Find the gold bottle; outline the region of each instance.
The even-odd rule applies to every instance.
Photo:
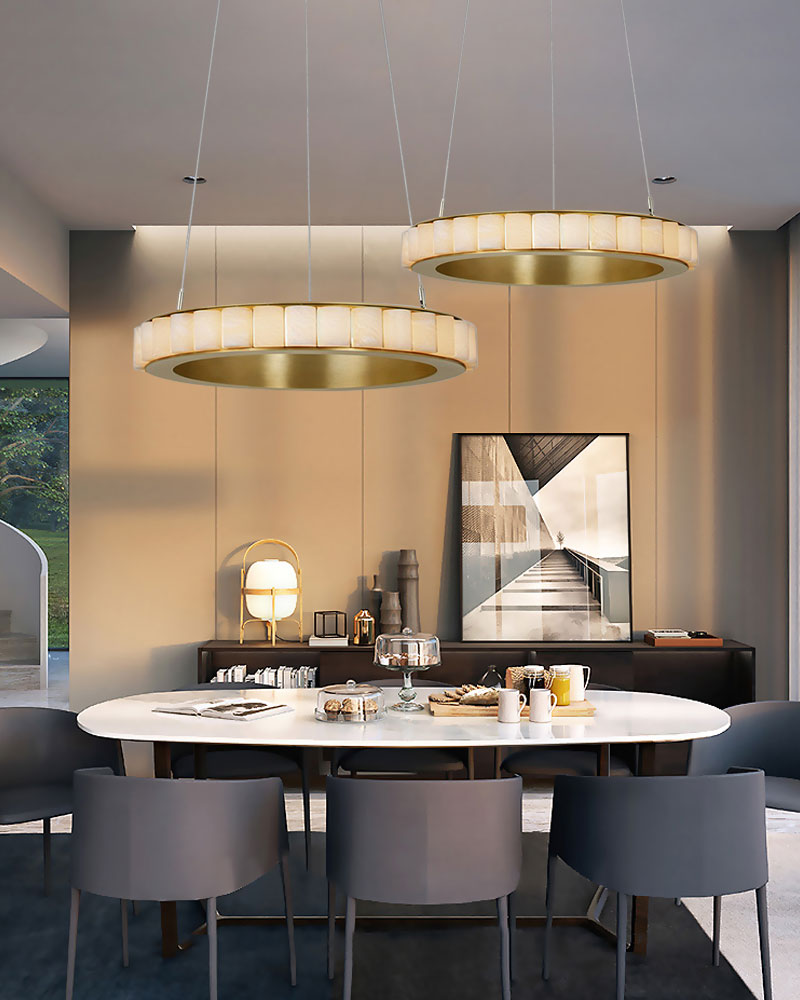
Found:
[[[368,610],[363,609],[354,616],[353,629],[354,630],[353,643],[359,645],[370,645],[374,644],[376,635],[376,626],[375,619]]]

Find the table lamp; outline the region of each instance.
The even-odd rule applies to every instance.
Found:
[[[275,646],[277,635],[277,622],[288,619],[298,625],[299,642],[303,640],[302,579],[298,554],[289,544],[279,539],[260,539],[248,546],[243,555],[241,574],[240,613],[240,644],[244,641],[245,625],[255,621],[261,621],[265,624],[267,640]],[[295,565],[285,559],[271,558],[252,561],[248,567],[248,558],[253,550],[262,546],[280,547],[287,550]],[[297,617],[292,619],[295,609],[299,609]]]

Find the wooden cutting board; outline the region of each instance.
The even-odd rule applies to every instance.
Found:
[[[449,704],[428,701],[429,709],[434,716],[447,717],[477,717],[496,718],[498,713],[498,705],[488,706]],[[563,719],[580,719],[594,716],[596,712],[596,707],[588,701],[564,706],[556,706],[553,710],[553,717]],[[520,717],[529,718],[529,709],[527,705],[523,710]]]

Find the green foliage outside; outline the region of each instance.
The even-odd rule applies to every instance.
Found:
[[[0,517],[26,533],[38,543],[49,559],[49,643],[51,647],[68,647],[68,529],[69,507],[68,458],[68,381],[64,379],[0,379]]]

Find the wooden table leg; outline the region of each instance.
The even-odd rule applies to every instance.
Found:
[[[610,744],[602,744],[598,749],[598,776],[610,776]]]
[[[634,896],[632,902],[631,931],[631,938],[630,949],[633,954],[646,955],[648,942],[649,908],[649,897]],[[639,746],[639,762],[638,773],[642,776],[651,776],[655,774],[655,744],[649,743]]]
[[[161,913],[162,953],[163,958],[168,958],[176,956],[179,950],[177,916],[177,906],[175,901],[168,901],[160,903]],[[154,774],[156,778],[172,778],[171,761],[171,748],[169,743],[158,742],[154,744]]]

